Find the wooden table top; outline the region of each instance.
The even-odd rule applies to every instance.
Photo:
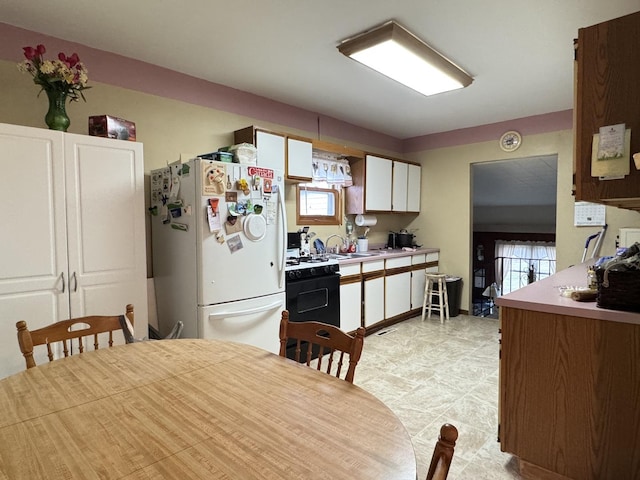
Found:
[[[180,479],[377,479],[416,479],[416,461],[410,437],[399,419],[380,400],[357,386],[251,346],[211,340],[184,339],[143,342],[98,350],[43,364],[0,381],[0,479]]]

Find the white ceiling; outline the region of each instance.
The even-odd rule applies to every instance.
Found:
[[[557,155],[522,158],[500,161],[479,163],[472,166],[473,190],[473,206],[478,207],[521,206],[548,206],[556,204],[557,190]]]
[[[0,21],[147,62],[329,116],[402,139],[563,110],[572,108],[573,74],[573,41],[581,28],[639,10],[639,0],[484,0],[402,0],[397,2],[374,0],[230,0],[111,0],[99,1],[65,0],[0,0]],[[415,93],[341,55],[335,47],[341,40],[393,18],[470,73],[476,80],[466,89],[428,97]]]

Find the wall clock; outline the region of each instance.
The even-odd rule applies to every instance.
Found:
[[[520,134],[516,131],[506,131],[501,137],[499,143],[501,149],[506,152],[510,152],[514,151],[519,148],[522,142],[522,138]]]

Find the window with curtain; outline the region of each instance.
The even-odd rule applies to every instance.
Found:
[[[313,167],[313,177],[312,182],[299,184],[297,188],[297,224],[318,225],[341,225],[341,214],[342,210],[341,199],[342,188],[353,185],[349,164],[347,160],[334,158],[329,154],[320,154],[314,150]]]
[[[496,270],[496,278],[501,295],[509,293],[535,281],[545,278],[555,273],[556,269],[556,248],[554,243],[548,242],[537,242],[505,241],[497,240],[495,246]]]

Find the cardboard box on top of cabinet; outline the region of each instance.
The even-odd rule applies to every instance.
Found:
[[[135,123],[121,118],[108,115],[90,116],[89,119],[88,127],[89,135],[94,136],[111,138],[123,140],[136,141],[136,130]]]

